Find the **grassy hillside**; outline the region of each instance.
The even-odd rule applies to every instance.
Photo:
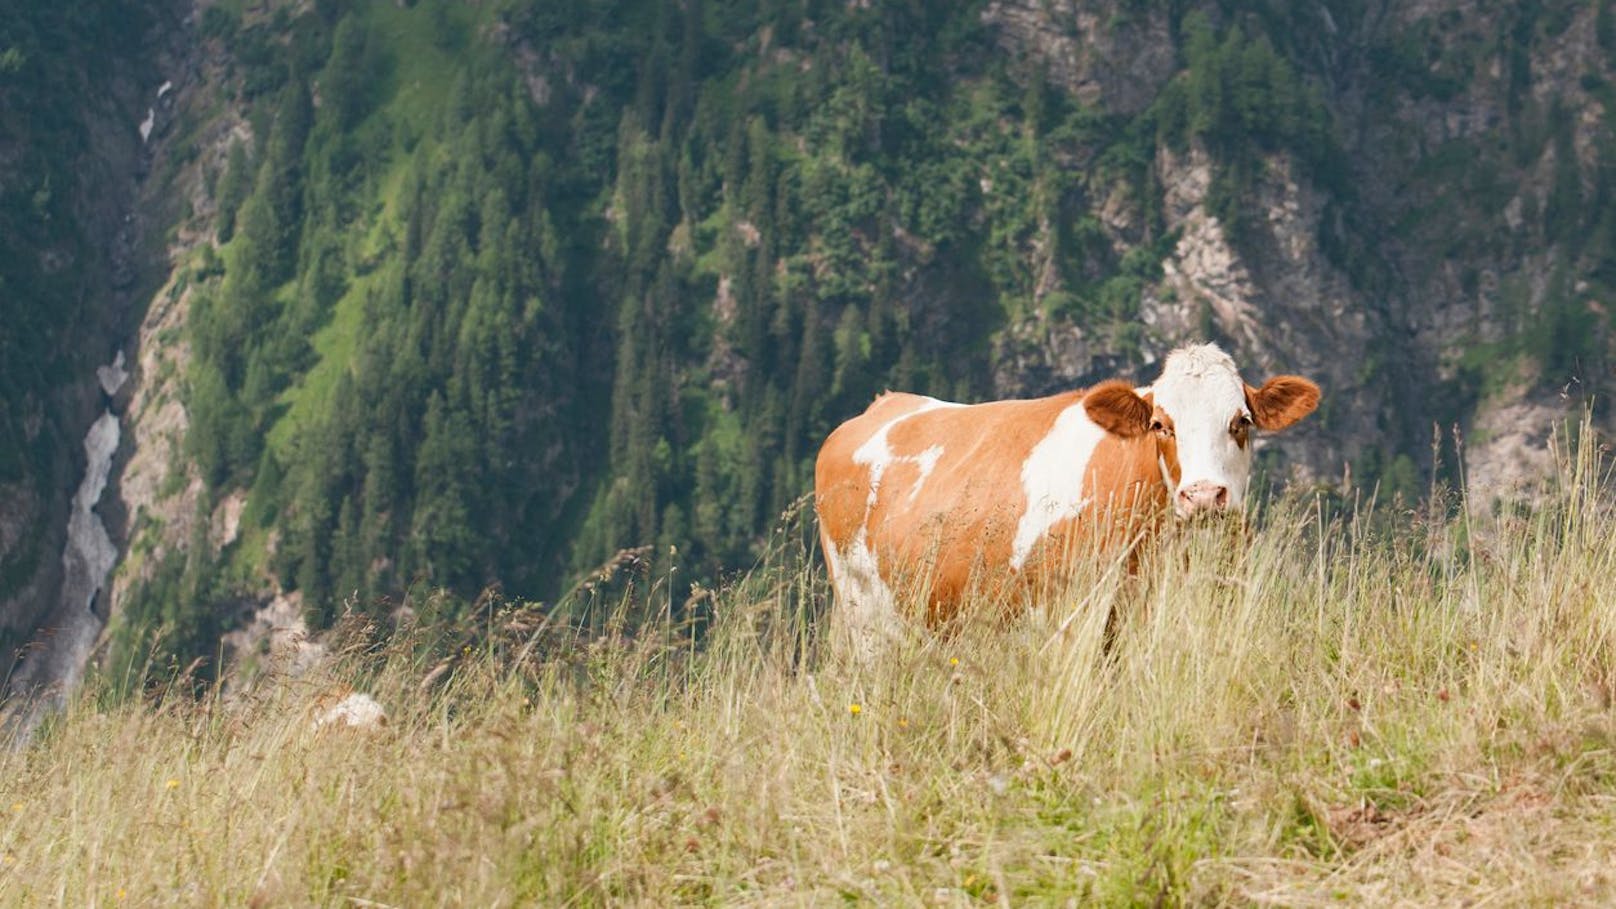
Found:
[[[1133,580],[1103,564],[1082,567],[1069,597],[1005,628],[968,626],[918,638],[866,667],[844,661],[820,634],[824,587],[813,557],[782,541],[767,565],[708,599],[710,624],[698,642],[681,621],[626,627],[606,600],[571,627],[512,604],[449,631],[384,633],[345,625],[327,662],[303,677],[266,676],[230,697],[161,697],[106,707],[85,696],[29,749],[0,755],[0,902],[227,905],[895,904],[1304,904],[1607,903],[1616,891],[1616,523],[1608,469],[1593,442],[1564,457],[1557,484],[1534,511],[1346,506],[1294,498],[1271,507],[1242,547],[1218,531],[1173,533]],[[380,732],[310,728],[316,702],[350,685],[375,694],[391,714]],[[1111,648],[1102,645],[1107,604],[1121,606]],[[668,592],[665,578],[639,575],[654,603]]]

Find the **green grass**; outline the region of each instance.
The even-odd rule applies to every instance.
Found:
[[[106,703],[91,690],[29,746],[0,756],[0,904],[194,905],[1151,904],[1417,905],[1609,903],[1616,895],[1616,532],[1608,477],[1591,444],[1572,457],[1536,507],[1405,512],[1367,507],[1333,520],[1302,498],[1273,505],[1241,546],[1213,527],[1167,534],[1132,579],[1102,563],[1078,565],[1072,591],[1008,625],[973,624],[912,636],[866,664],[845,656],[816,614],[825,590],[811,553],[783,552],[712,599],[712,625],[698,643],[676,622],[631,622],[626,611],[566,622],[514,603],[462,630],[381,632],[350,621],[332,634],[328,660],[301,677],[271,673],[238,683],[230,695]],[[315,703],[351,686],[373,693],[391,712],[378,732],[312,729]],[[1116,606],[1116,632],[1105,644],[1106,611]]]
[[[471,4],[409,5],[379,3],[369,5],[365,10],[369,27],[379,34],[393,53],[395,89],[387,106],[395,114],[407,118],[418,134],[429,131],[430,119],[440,116],[451,88],[466,66],[467,52],[482,45],[476,31],[488,14]]]
[[[367,291],[379,284],[382,271],[377,271],[354,279],[343,296],[334,305],[331,318],[312,335],[311,343],[316,355],[315,363],[279,396],[276,401],[286,409],[265,434],[271,449],[285,461],[295,457],[294,441],[301,430],[327,409],[340,375],[351,368],[364,323],[364,301]]]

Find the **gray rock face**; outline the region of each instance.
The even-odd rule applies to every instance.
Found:
[[[149,85],[143,69],[153,61],[118,60],[114,66],[110,92],[88,99],[84,117],[88,139],[83,198],[75,202],[94,256],[84,264],[95,297],[79,330],[75,359],[85,364],[82,375],[37,407],[54,409],[40,424],[81,427],[80,457],[61,457],[58,477],[43,477],[14,498],[0,488],[0,503],[9,498],[21,507],[0,510],[0,524],[16,518],[20,534],[0,526],[0,559],[31,545],[40,553],[40,569],[15,596],[0,596],[0,627],[25,642],[5,684],[4,728],[24,742],[40,719],[78,687],[112,609],[112,573],[120,555],[123,513],[114,494],[127,446],[121,423],[133,384],[122,338],[132,311],[143,307],[142,284],[164,265],[150,241],[165,231],[170,213],[162,208],[160,190],[150,181],[152,156],[166,145],[165,131],[172,118],[173,84]],[[95,365],[110,340],[119,345],[113,357]],[[159,20],[174,9],[164,3]]]
[[[1042,64],[1050,81],[1085,103],[1121,113],[1136,113],[1147,107],[1177,67],[1166,8],[1151,3],[1146,9],[1134,9],[1125,4],[1076,0],[995,0],[982,12],[982,21],[995,28],[1000,46],[1011,53],[1027,53]]]
[[[1602,314],[1603,305],[1584,276],[1594,264],[1555,232],[1566,230],[1550,210],[1558,184],[1594,198],[1614,135],[1604,106],[1592,96],[1616,74],[1597,40],[1597,9],[1577,6],[1551,22],[1514,19],[1514,8],[1482,8],[1461,0],[1433,0],[1366,11],[1356,22],[1338,22],[1322,11],[1309,83],[1320,91],[1348,160],[1350,197],[1323,190],[1299,163],[1281,151],[1266,154],[1242,206],[1252,222],[1236,243],[1206,204],[1219,162],[1203,148],[1157,148],[1151,171],[1166,228],[1178,232],[1177,246],[1161,264],[1162,278],[1144,290],[1139,307],[1144,336],[1138,360],[1117,370],[1103,331],[1035,315],[1006,329],[999,386],[1081,384],[1112,372],[1146,378],[1149,364],[1177,343],[1209,336],[1229,347],[1251,381],[1279,371],[1310,375],[1325,388],[1320,416],[1271,441],[1277,460],[1304,479],[1341,477],[1349,463],[1367,458],[1383,467],[1397,453],[1432,469],[1430,438],[1469,430],[1462,463],[1470,492],[1481,497],[1522,489],[1553,466],[1545,451],[1550,426],[1578,415],[1600,379],[1561,362],[1563,355],[1529,339],[1559,312]],[[1084,103],[1120,115],[1146,109],[1177,66],[1165,24],[1120,3],[1006,2],[991,3],[983,15],[1007,54],[1044,61],[1052,78]],[[1137,235],[1142,213],[1118,196],[1095,207],[1119,253]],[[1531,36],[1511,59],[1498,49],[1496,37],[1513,29]],[[1356,251],[1327,250],[1321,237],[1349,235]],[[1391,61],[1425,70],[1387,74]]]
[[[95,608],[119,553],[96,510],[105,489],[120,436],[118,416],[106,410],[91,427],[83,442],[87,463],[86,472],[72,502],[68,521],[67,542],[61,557],[63,572],[58,606],[50,617],[50,633],[36,641],[33,651],[9,681],[8,692],[23,708],[9,717],[13,729],[25,738],[45,711],[59,707],[78,684],[104,623],[104,611]]]
[[[1332,400],[1364,403],[1372,406],[1330,408],[1328,427],[1322,419],[1304,421],[1281,438],[1270,440],[1302,477],[1314,481],[1341,475],[1343,450],[1329,439],[1336,434],[1353,435],[1363,444],[1385,444],[1371,417],[1381,392],[1361,381],[1361,364],[1330,352],[1368,349],[1380,328],[1371,311],[1353,294],[1349,281],[1318,247],[1319,222],[1325,201],[1312,185],[1297,176],[1295,164],[1286,156],[1271,157],[1253,204],[1263,213],[1262,227],[1253,245],[1262,250],[1260,257],[1235,250],[1222,223],[1206,209],[1212,163],[1200,150],[1181,157],[1164,150],[1159,159],[1169,229],[1180,235],[1172,255],[1162,263],[1163,281],[1142,300],[1141,318],[1165,341],[1211,334],[1236,349],[1246,380],[1255,384],[1276,373],[1301,373],[1320,383]]]
[[[119,417],[108,408],[96,419],[83,440],[86,469],[72,500],[67,525],[67,540],[61,556],[62,573],[57,605],[48,615],[49,633],[35,640],[32,651],[8,681],[7,695],[14,700],[15,708],[7,717],[7,726],[25,740],[45,712],[59,707],[78,685],[108,614],[103,593],[110,573],[118,558],[118,550],[97,510],[110,477],[121,434]],[[109,399],[117,394],[126,377],[121,350],[113,362],[97,370],[98,381]]]

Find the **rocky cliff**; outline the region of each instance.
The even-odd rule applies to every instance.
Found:
[[[7,430],[0,470],[0,644],[5,645],[8,695],[59,694],[59,682],[76,680],[112,606],[106,584],[117,550],[102,518],[118,519],[104,497],[119,436],[117,396],[125,339],[165,267],[154,244],[173,213],[146,207],[141,195],[152,163],[141,126],[161,82],[152,58],[165,52],[180,15],[170,6],[111,3],[86,19],[70,8],[21,8],[7,12],[0,108],[8,128],[0,135],[0,192],[6,225],[0,288],[7,320],[0,419]]]
[[[1344,178],[1326,187],[1285,151],[1261,154],[1243,203],[1255,217],[1237,238],[1207,204],[1215,175],[1229,167],[1197,143],[1185,150],[1157,147],[1151,168],[1167,228],[1179,238],[1140,305],[1148,359],[1182,338],[1208,334],[1232,344],[1257,371],[1294,370],[1318,377],[1327,390],[1325,419],[1281,442],[1288,460],[1316,479],[1339,477],[1345,464],[1368,461],[1377,477],[1401,457],[1429,473],[1433,432],[1451,446],[1454,428],[1462,433],[1465,485],[1479,499],[1525,489],[1548,468],[1547,440],[1556,427],[1576,418],[1610,382],[1610,238],[1612,25],[1609,3],[1499,8],[1458,1],[1371,5],[1347,12],[1338,4],[1304,4],[1284,15],[1240,18],[1208,9],[1211,20],[1294,43],[1286,55],[1321,92],[1345,161]],[[1065,90],[1119,114],[1144,110],[1176,71],[1163,12],[1110,4],[995,2],[982,16],[999,30],[1001,48],[1040,61]],[[1041,386],[1088,378],[1094,345],[1080,325],[1055,330],[1035,371]],[[1138,236],[1137,214],[1125,204],[1111,207],[1107,232],[1120,251]],[[1014,371],[999,382],[1009,392],[1022,380]]]

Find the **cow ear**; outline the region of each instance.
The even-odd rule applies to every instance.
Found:
[[[1310,414],[1317,408],[1321,393],[1319,387],[1311,381],[1297,376],[1283,375],[1270,378],[1260,389],[1246,385],[1246,399],[1255,424],[1259,429],[1270,431],[1280,430],[1288,427]]]
[[[1134,438],[1148,431],[1153,413],[1153,407],[1133,390],[1129,384],[1121,380],[1109,380],[1093,387],[1084,396],[1083,403],[1089,419],[1107,432],[1123,438]]]

